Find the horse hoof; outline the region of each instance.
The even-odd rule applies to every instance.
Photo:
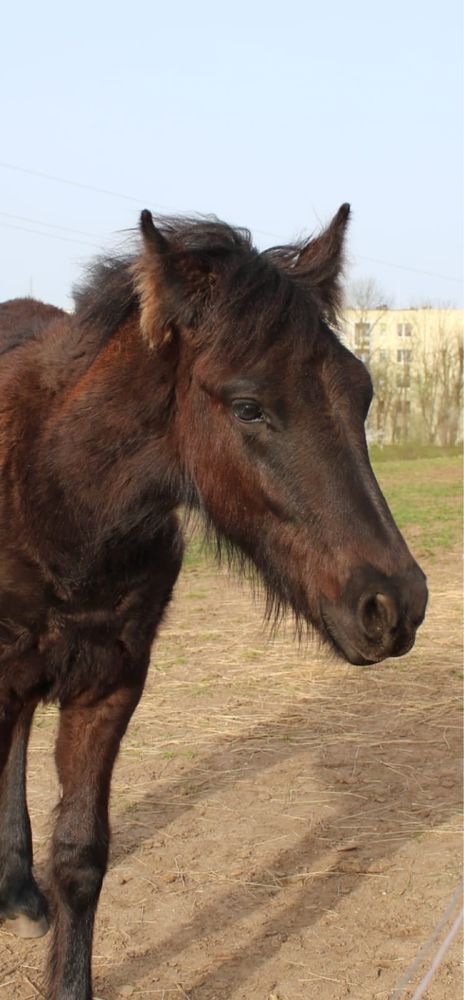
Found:
[[[49,928],[49,924],[47,918],[43,915],[36,920],[33,920],[25,914],[21,914],[17,916],[18,917],[6,919],[3,924],[4,929],[13,933],[20,938],[27,939],[39,938],[45,935]]]

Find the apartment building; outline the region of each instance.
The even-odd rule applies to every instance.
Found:
[[[462,396],[464,310],[427,308],[398,310],[380,306],[374,309],[346,309],[342,324],[342,338],[347,345],[369,368],[374,383],[375,395],[367,423],[368,438],[371,442],[394,443],[410,440],[433,444],[453,444],[462,438],[461,410]]]

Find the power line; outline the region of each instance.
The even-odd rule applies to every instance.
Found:
[[[97,238],[102,238],[99,234],[92,232],[84,231],[71,227],[39,220],[33,218],[2,211],[0,211],[0,216],[4,218],[30,223],[44,227],[78,234]]]
[[[133,196],[88,184],[69,179],[13,164],[4,162],[0,162],[0,167],[34,176],[54,182],[63,184],[128,201],[134,202],[140,205],[148,203],[150,199],[143,200],[138,197]],[[172,207],[157,205],[164,211],[173,211]]]
[[[409,266],[395,263],[379,259],[358,255],[357,254],[357,259],[396,268],[397,269],[403,270],[427,276],[435,277],[461,284],[461,280],[460,278],[426,270],[419,269]]]
[[[0,226],[4,228],[16,230],[30,233],[44,237],[70,243],[84,245],[101,250],[101,245],[67,237],[52,233],[42,232],[38,230],[9,223],[0,221]]]
[[[22,173],[85,190],[132,202],[140,205],[150,203],[151,199],[144,199],[81,182],[14,164],[0,161],[0,167],[6,169]],[[357,260],[378,264],[400,270],[461,284],[461,278],[440,273],[416,268],[406,265],[362,255],[357,255]],[[278,234],[259,229],[254,229],[257,233],[280,241],[285,239]],[[158,204],[157,207],[163,211],[171,212],[176,210],[169,206]],[[49,225],[46,223],[38,223],[42,225]],[[22,228],[12,226],[9,228]],[[69,228],[67,227],[55,227],[59,228]],[[23,230],[32,232],[34,230]],[[0,213],[4,215],[8,213]]]

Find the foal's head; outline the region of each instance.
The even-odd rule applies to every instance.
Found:
[[[298,618],[314,625],[339,653],[353,663],[366,664],[409,651],[424,615],[427,594],[424,575],[413,560],[378,487],[368,460],[364,424],[373,393],[367,368],[342,345],[333,329],[339,307],[343,244],[350,206],[343,205],[327,229],[315,238],[296,246],[278,247],[258,254],[248,235],[217,222],[165,220],[156,228],[149,212],[142,213],[143,250],[134,267],[141,310],[140,325],[154,351],[170,351],[175,367],[174,437],[187,493],[219,534],[257,566],[272,602],[290,605]]]

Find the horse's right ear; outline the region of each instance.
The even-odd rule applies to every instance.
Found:
[[[144,209],[141,213],[140,220],[140,230],[146,247],[151,247],[157,253],[164,255],[169,252],[169,245],[166,239],[163,235],[160,230],[155,227],[152,215],[148,209]]]
[[[171,321],[175,308],[175,299],[179,286],[179,281],[173,265],[171,248],[168,241],[161,231],[155,226],[151,212],[145,208],[140,215],[140,230],[143,242],[142,252],[133,266],[135,285],[140,301],[140,325],[142,333],[151,347],[166,341],[171,335]]]
[[[208,262],[200,256],[179,249],[174,240],[170,241],[154,223],[152,215],[148,210],[143,210],[140,219],[140,227],[143,243],[142,251],[132,268],[140,304],[140,325],[142,333],[150,346],[154,347],[165,342],[171,337],[174,327],[194,328],[210,293],[213,281],[209,271]]]

